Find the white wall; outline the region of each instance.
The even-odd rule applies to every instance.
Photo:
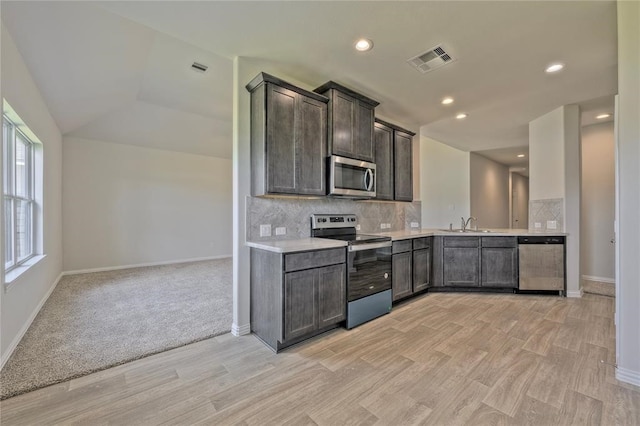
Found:
[[[554,110],[536,119],[529,124],[529,182],[530,200],[535,200],[564,198],[564,138],[564,111],[562,107]]]
[[[76,138],[65,138],[63,145],[63,169],[64,271],[71,271],[177,261],[231,255],[231,160]]]
[[[618,229],[617,238],[618,269],[616,289],[617,341],[618,368],[615,375],[618,379],[640,386],[640,308],[640,286],[638,282],[640,275],[640,263],[637,258],[640,251],[640,223],[638,219],[640,210],[640,122],[638,118],[640,114],[640,2],[618,1],[617,5],[618,31],[618,106],[616,114],[617,128],[616,140],[617,146],[618,183],[617,192]]]
[[[562,222],[565,228],[557,230],[567,232],[566,257],[566,271],[567,295],[571,297],[580,297],[580,153],[580,113],[578,105],[565,105],[534,120],[529,125],[529,139],[530,201],[554,199],[563,199],[563,213]],[[535,228],[530,224],[529,229]],[[530,214],[529,221],[533,220]]]
[[[487,228],[509,228],[509,168],[501,164],[475,153],[470,153],[470,215],[477,218],[478,227]]]
[[[526,177],[514,172],[510,172],[511,184],[511,193],[510,202],[512,203],[511,216],[511,227],[518,229],[528,229],[528,212],[529,190],[529,178]],[[516,194],[515,200],[512,194]],[[517,218],[517,222],[513,221]]]
[[[420,198],[422,202],[422,228],[448,228],[451,222],[455,228],[460,227],[461,217],[467,218],[470,214],[470,195],[469,191],[470,167],[470,153],[459,150],[424,136],[420,136]]]
[[[581,274],[599,281],[614,280],[615,276],[614,268],[615,246],[610,242],[614,235],[615,205],[615,168],[613,122],[608,122],[582,127],[582,176],[581,219]]]
[[[1,50],[1,79],[2,95],[43,143],[44,170],[43,181],[43,250],[46,257],[13,281],[8,289],[0,289],[1,297],[0,353],[4,364],[55,285],[62,270],[62,237],[61,200],[62,138],[59,130],[49,112],[43,99],[9,33],[2,23]],[[4,212],[4,206],[0,206],[0,211]],[[2,280],[4,284],[4,274]]]

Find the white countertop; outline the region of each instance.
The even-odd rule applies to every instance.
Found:
[[[475,231],[469,232],[453,232],[440,229],[422,229],[418,230],[408,230],[380,233],[380,235],[390,236],[394,240],[399,240],[422,237],[433,236],[516,236],[565,236],[569,234],[560,232],[533,232],[526,229],[489,229],[490,232]]]
[[[423,237],[434,236],[527,236],[565,236],[569,234],[561,232],[534,232],[524,229],[490,229],[490,232],[452,232],[439,229],[420,229],[418,230],[408,230],[379,233],[374,235],[390,236],[392,240],[400,240]],[[245,244],[250,247],[278,253],[287,253],[344,247],[348,244],[344,241],[321,238],[302,238],[300,239],[269,241],[249,241]]]
[[[257,242],[255,241],[249,241],[245,244],[250,247],[278,253],[287,253],[303,251],[320,250],[333,248],[346,247],[347,243],[344,241],[319,238],[303,238],[301,239]]]

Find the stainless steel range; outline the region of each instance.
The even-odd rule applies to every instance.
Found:
[[[390,312],[392,306],[391,277],[391,238],[377,235],[356,234],[356,216],[352,214],[317,214],[311,216],[311,236],[316,237],[342,240],[347,242],[348,257],[347,304],[347,328],[349,329]]]

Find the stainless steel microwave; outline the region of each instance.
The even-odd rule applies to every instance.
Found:
[[[338,196],[344,196],[354,198],[374,198],[376,195],[376,164],[333,155],[329,159],[329,180],[328,191],[329,195]]]

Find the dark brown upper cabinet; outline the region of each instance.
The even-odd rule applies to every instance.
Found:
[[[376,171],[376,199],[403,201],[413,201],[413,194],[412,145],[414,133],[376,118],[375,123],[374,140]]]
[[[302,89],[266,73],[259,73],[246,87],[251,94],[251,153],[252,195],[256,196],[272,194],[326,195],[326,187],[327,107],[328,98],[319,94]]]
[[[329,155],[336,155],[370,162],[374,162],[375,157],[374,148],[374,125],[375,107],[380,103],[332,81],[331,80],[313,91],[329,98],[328,109],[328,149]]]

